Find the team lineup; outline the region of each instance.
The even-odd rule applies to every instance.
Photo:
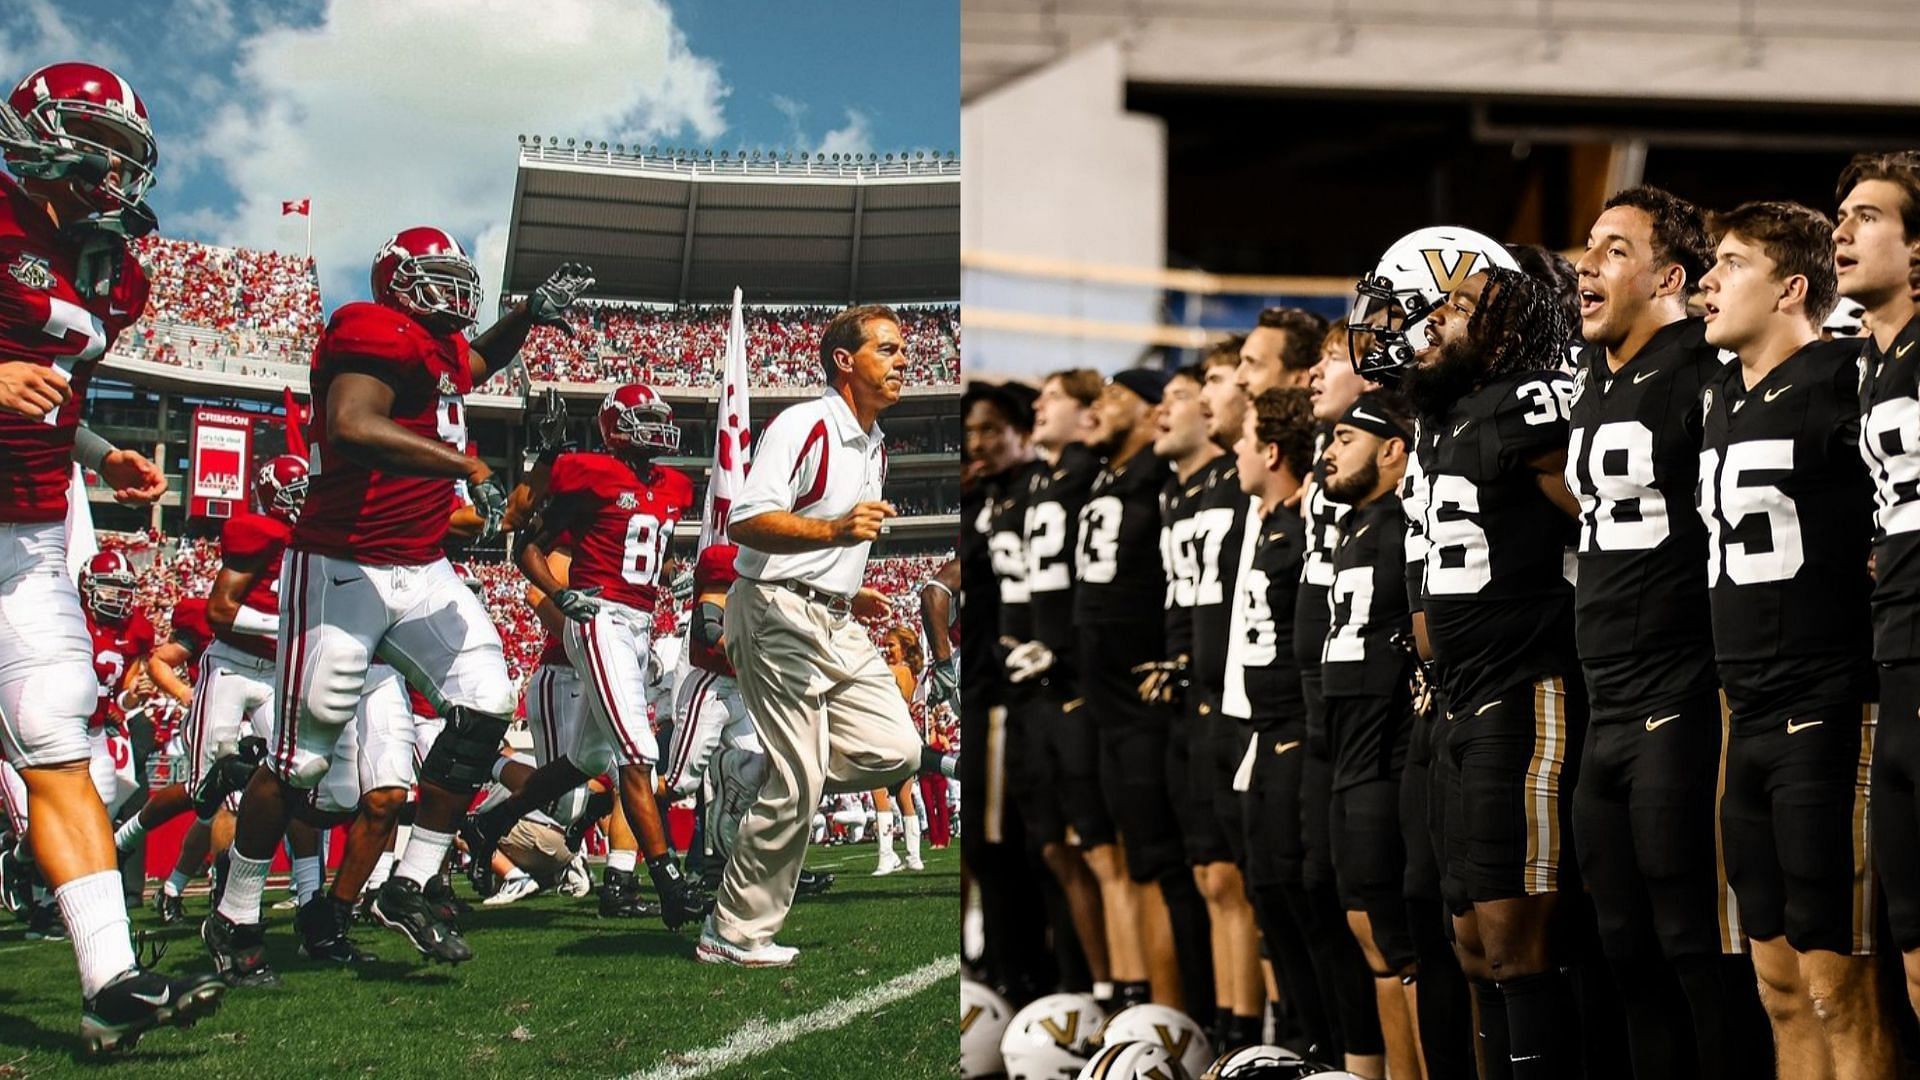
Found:
[[[832,882],[801,867],[822,795],[896,788],[922,773],[953,775],[954,758],[925,746],[908,711],[916,676],[890,669],[859,620],[887,618],[891,601],[863,582],[870,548],[892,516],[879,415],[899,400],[909,362],[897,315],[885,306],[850,307],[825,326],[818,351],[827,391],[768,423],[722,534],[698,553],[685,661],[670,696],[678,745],[663,754],[649,703],[669,680],[654,649],[655,619],[672,599],[661,573],[676,526],[696,506],[690,477],[657,461],[681,443],[671,408],[650,386],[629,382],[607,394],[596,415],[597,449],[577,449],[541,424],[521,480],[509,490],[468,441],[464,399],[513,362],[536,325],[568,330],[566,311],[594,282],[591,269],[569,261],[483,331],[480,272],[452,234],[433,226],[402,229],[374,256],[370,299],[334,310],[312,355],[310,454],[273,457],[252,477],[252,508],[224,522],[212,591],[177,606],[164,643],[134,605],[135,573],[119,552],[95,555],[75,580],[67,570],[73,465],[96,472],[123,503],[148,506],[166,494],[166,477],[140,453],[115,448],[80,423],[93,366],[147,304],[147,276],[125,242],[155,227],[145,199],[159,156],[144,104],[122,78],[98,65],[61,62],[28,75],[0,108],[0,145],[11,173],[0,182],[0,638],[0,746],[11,829],[26,844],[5,866],[9,889],[28,890],[36,935],[71,937],[82,988],[81,1034],[88,1051],[126,1050],[155,1025],[193,1026],[232,988],[279,985],[264,949],[263,892],[276,850],[291,852],[301,956],[347,966],[372,959],[349,935],[357,917],[397,930],[426,958],[455,965],[473,957],[449,882],[451,853],[462,847],[483,895],[498,889],[496,851],[545,854],[556,876],[578,860],[580,834],[610,809],[615,825],[599,913],[700,928],[694,959],[748,967],[787,966],[798,951],[774,942],[793,901]],[[215,848],[223,850],[213,911],[198,928],[214,972],[169,976],[137,957],[116,862],[146,833],[190,812],[196,820],[158,905],[163,922],[181,920],[180,888]],[[502,749],[520,699],[474,571],[447,558],[448,546],[513,535],[515,558],[548,639],[524,696],[534,760]],[[136,786],[110,702],[136,662],[187,714],[187,772],[114,830],[109,819]],[[676,796],[706,790],[707,881],[688,879],[668,842],[659,780]],[[957,576],[926,585],[935,704],[958,695],[949,635]],[[323,845],[336,826],[347,840],[329,884]],[[644,863],[654,898],[642,899],[638,864]]]
[[[1057,900],[1038,913],[996,909],[992,873],[980,873],[990,949],[973,983],[962,1057],[967,1074],[1218,1077],[1894,1077],[1900,1013],[1920,1008],[1920,821],[1913,801],[1917,590],[1911,538],[1920,417],[1912,349],[1920,271],[1920,155],[1860,154],[1837,180],[1834,214],[1763,200],[1712,214],[1656,187],[1629,188],[1608,198],[1575,262],[1450,226],[1420,229],[1394,243],[1359,283],[1345,324],[1279,308],[1190,368],[1055,371],[1039,386],[973,384],[965,422],[974,481],[963,540],[969,598],[995,625],[971,625],[965,712],[1005,733],[1007,808]],[[1904,967],[1907,1001],[1882,993],[1875,973]]]

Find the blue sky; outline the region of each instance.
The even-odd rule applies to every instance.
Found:
[[[279,215],[280,199],[314,198],[314,242],[327,308],[364,296],[367,264],[380,241],[407,224],[440,223],[469,243],[489,284],[497,283],[512,186],[515,135],[523,132],[676,146],[857,151],[958,149],[958,0],[835,0],[831,3],[719,0],[307,0],[262,4],[233,0],[171,0],[134,4],[96,0],[7,0],[0,4],[0,82],[9,83],[49,60],[90,58],[114,68],[143,94],[161,143],[161,176],[152,196],[164,233],[212,242],[301,251],[305,223]]]

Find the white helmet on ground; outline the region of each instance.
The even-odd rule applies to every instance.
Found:
[[[1299,1075],[1297,1069],[1305,1063],[1295,1051],[1279,1046],[1262,1044],[1232,1049],[1221,1055],[1200,1076],[1200,1080],[1292,1080]]]
[[[1026,1006],[1013,1016],[1000,1046],[1009,1080],[1063,1080],[1074,1076],[1097,1050],[1105,1015],[1091,995],[1072,993],[1045,995]]]
[[[1421,335],[1428,315],[1472,275],[1493,266],[1519,270],[1516,261],[1498,241],[1470,229],[1442,226],[1419,229],[1400,238],[1382,255],[1373,271],[1359,280],[1348,322],[1349,343],[1355,371],[1373,381],[1393,382],[1427,343]]]
[[[1108,1044],[1140,1042],[1158,1044],[1179,1060],[1188,1074],[1198,1076],[1214,1058],[1214,1049],[1203,1029],[1190,1017],[1180,1010],[1157,1004],[1137,1004],[1122,1010],[1109,1020],[1102,1032],[1102,1042]]]
[[[1120,1042],[1106,1044],[1077,1074],[1076,1080],[1192,1080],[1192,1075],[1181,1063],[1179,1057],[1155,1042]]]
[[[961,1076],[968,1079],[1000,1075],[1005,1071],[1000,1046],[1001,1040],[1015,1012],[1004,998],[985,984],[969,979],[962,979],[960,988]]]

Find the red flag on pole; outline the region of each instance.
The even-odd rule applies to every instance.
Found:
[[[283,420],[285,432],[287,452],[303,457],[308,457],[306,433],[308,417],[308,406],[296,400],[290,386],[283,389],[284,401],[284,409]]]
[[[305,198],[295,201],[282,201],[282,209],[283,216],[298,214],[304,216],[310,214],[310,198]]]

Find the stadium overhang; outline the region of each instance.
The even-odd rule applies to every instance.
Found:
[[[501,295],[525,295],[565,260],[592,264],[599,298],[674,304],[728,303],[737,285],[752,305],[953,302],[959,298],[960,169],[953,155],[867,155],[859,162],[639,154],[522,142]]]

